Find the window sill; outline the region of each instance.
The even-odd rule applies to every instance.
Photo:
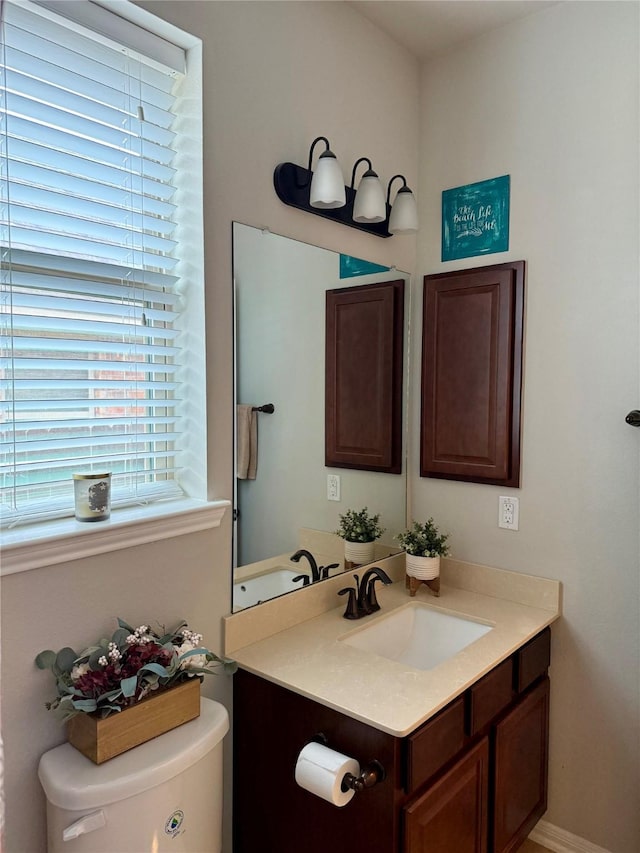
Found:
[[[16,528],[2,533],[2,553],[0,576],[17,573],[191,533],[219,526],[230,501],[222,500],[208,502],[186,498],[163,503],[158,503],[140,507],[131,507],[112,511],[111,519],[94,524],[86,524],[69,518]]]

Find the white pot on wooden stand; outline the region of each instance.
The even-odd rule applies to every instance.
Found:
[[[433,595],[439,596],[440,592],[440,556],[432,557],[428,557],[413,555],[406,553],[405,556],[406,563],[407,585],[410,591],[410,596],[414,597],[421,584],[425,584]]]
[[[357,565],[363,565],[367,563],[372,562],[374,558],[375,542],[353,542],[349,540],[345,540],[345,561]]]
[[[409,576],[422,580],[432,580],[440,576],[440,556],[433,557],[429,557],[413,555],[406,553],[406,571]]]

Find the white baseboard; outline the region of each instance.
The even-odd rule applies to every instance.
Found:
[[[530,840],[545,847],[554,853],[611,853],[605,849],[589,842],[582,838],[541,819],[528,836]]]

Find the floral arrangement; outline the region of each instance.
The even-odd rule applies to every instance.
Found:
[[[339,516],[339,526],[336,534],[346,540],[353,542],[372,542],[378,539],[384,531],[379,522],[380,514],[370,516],[368,512],[368,508],[366,507],[359,511],[348,509],[345,514]]]
[[[450,534],[440,534],[433,518],[429,518],[423,525],[414,521],[412,527],[397,535],[397,539],[401,547],[409,555],[429,557],[446,556],[451,552],[447,543]]]
[[[235,662],[218,656],[201,645],[202,635],[190,630],[183,620],[169,632],[162,628],[158,634],[145,624],[135,629],[119,618],[119,626],[110,639],[103,638],[79,654],[67,646],[56,653],[51,650],[40,651],[35,660],[37,668],[52,670],[59,695],[45,705],[64,721],[80,713],[96,713],[102,718],[136,703],[155,690],[173,686],[190,678],[213,673],[213,666],[221,666],[226,673],[233,673],[237,668]]]

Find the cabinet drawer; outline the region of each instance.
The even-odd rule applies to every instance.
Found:
[[[455,700],[421,728],[408,738],[407,770],[406,791],[410,792],[416,789],[441,768],[463,748],[465,739],[464,728],[464,696]]]
[[[514,682],[518,693],[522,692],[538,678],[547,672],[550,662],[550,629],[547,628],[519,650],[516,655],[515,680]]]
[[[467,735],[472,736],[480,731],[505,708],[506,708],[513,698],[513,663],[511,657],[500,664],[470,688],[467,692]]]

